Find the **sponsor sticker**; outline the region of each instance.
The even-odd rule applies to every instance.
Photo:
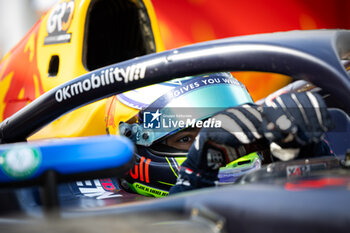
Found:
[[[287,177],[293,177],[306,176],[310,174],[311,170],[310,165],[297,165],[293,166],[287,166],[286,170],[287,172]]]
[[[122,195],[118,193],[120,190],[118,185],[116,181],[115,181],[110,178],[107,178],[103,179],[99,179],[80,181],[74,182],[76,183],[71,184],[71,188],[72,188],[75,195],[83,195],[83,196],[95,198],[99,200],[102,199],[106,199],[118,197],[121,197]]]
[[[39,150],[35,148],[27,147],[15,147],[2,153],[0,157],[0,165],[5,174],[13,178],[20,179],[27,178],[33,175],[36,171],[41,161],[41,154]]]
[[[88,78],[81,81],[76,82],[59,89],[55,93],[55,98],[57,102],[61,102],[69,99],[73,97],[92,90],[97,89],[101,87],[110,85],[116,82],[122,82],[126,83],[131,82],[135,80],[144,79],[147,66],[142,65],[133,65],[125,68],[117,68],[119,67],[103,69],[99,72],[94,73]]]
[[[154,188],[138,183],[134,183],[133,185],[136,190],[141,194],[147,195],[151,195],[150,194],[155,197],[163,197],[168,196],[168,193],[169,192]]]
[[[72,34],[71,33],[67,33],[67,31],[70,27],[73,16],[74,8],[74,0],[69,0],[71,1],[65,1],[58,4],[53,8],[48,18],[47,23],[47,31],[48,35],[45,37],[44,42],[45,45],[51,44],[66,43],[70,42]]]

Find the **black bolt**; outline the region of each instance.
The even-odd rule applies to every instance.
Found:
[[[143,133],[142,136],[143,139],[147,140],[149,137],[148,133]]]
[[[123,133],[126,137],[130,137],[132,135],[132,131],[128,128],[125,128],[124,133]]]

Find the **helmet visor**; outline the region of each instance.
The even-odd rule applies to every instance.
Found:
[[[140,113],[139,117],[138,132],[135,143],[141,145],[148,146],[155,142],[175,133],[182,129],[190,127],[195,127],[199,128],[206,127],[221,127],[221,122],[211,118],[214,114],[227,108],[236,106],[247,103],[253,103],[252,99],[245,87],[228,73],[219,73],[196,77],[185,82],[159,98]]]

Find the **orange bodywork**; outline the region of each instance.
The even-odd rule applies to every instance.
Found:
[[[16,48],[10,51],[5,57],[0,64],[0,100],[2,101],[0,107],[0,121],[10,116],[22,108],[27,104],[35,99],[35,98],[44,93],[41,77],[38,69],[37,58],[37,45],[38,31],[41,21],[39,21],[32,29],[22,41],[20,41]]]
[[[219,3],[215,0],[181,0],[175,1],[153,0],[142,0],[147,11],[154,39],[156,52],[192,43],[231,36],[286,30],[325,28],[343,28],[349,25],[350,19],[340,20],[336,17],[345,16],[344,12],[335,12],[341,8],[346,12],[346,7],[340,8],[336,6],[340,5],[349,6],[348,2],[343,0],[329,1],[310,8],[307,3],[296,0],[289,0],[285,2],[271,0],[270,4],[264,4],[257,0],[241,1],[235,1],[225,0]],[[44,16],[40,19],[26,35],[0,62],[0,122],[19,110],[45,92],[63,83],[88,72],[84,59],[84,43],[86,35],[87,18],[90,12],[89,6],[96,0],[61,0]],[[97,135],[106,133],[106,125],[115,130],[114,104],[121,104],[112,99],[99,101],[67,114],[44,128],[35,134],[30,139]],[[291,78],[283,75],[252,72],[233,72],[234,76],[246,85],[254,100],[262,98],[290,82]],[[50,67],[57,62],[54,57],[58,58],[59,68],[53,76]],[[128,0],[137,5],[139,0]],[[134,113],[132,110],[125,118]]]
[[[61,0],[44,16],[39,20],[27,34],[2,60],[0,64],[0,122],[13,114],[38,97],[45,92],[61,84],[88,72],[89,71],[84,64],[84,41],[86,34],[86,27],[90,4],[94,1],[86,0]],[[106,124],[104,119],[107,100],[101,100],[71,112],[50,124],[35,134],[30,139],[62,137],[88,136],[93,135],[106,134]],[[144,0],[143,3],[147,11],[151,26],[157,51],[163,50],[163,45],[161,41],[153,7],[149,0]],[[58,57],[58,64],[59,68],[53,76],[50,72],[50,66],[56,62],[52,62]]]

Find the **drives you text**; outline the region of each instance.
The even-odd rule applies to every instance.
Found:
[[[55,92],[55,98],[57,102],[61,102],[68,99],[72,98],[73,96],[81,94],[100,87],[112,84],[115,82],[122,82],[126,83],[131,82],[135,80],[143,79],[145,76],[146,66],[142,65],[134,65],[124,68],[110,68],[102,70],[99,75],[94,73],[88,78],[69,85],[65,87],[61,88]]]

